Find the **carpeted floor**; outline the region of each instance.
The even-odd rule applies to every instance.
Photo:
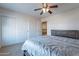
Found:
[[[24,43],[20,43],[20,44],[13,45],[5,47],[0,48],[0,56],[23,56],[23,50],[22,52],[21,48],[23,44]],[[28,55],[28,54],[27,53],[27,55]]]

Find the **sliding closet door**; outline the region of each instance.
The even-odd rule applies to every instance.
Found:
[[[17,17],[19,16],[15,17],[2,16],[2,46],[5,46],[19,43],[25,42],[25,41],[28,37],[27,38],[28,34],[28,23],[27,19],[25,19],[22,17]]]
[[[2,16],[2,46],[10,45],[16,43],[16,19],[15,19],[12,17]]]

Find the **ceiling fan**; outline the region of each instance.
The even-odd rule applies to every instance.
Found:
[[[54,8],[58,8],[58,5],[54,5],[50,6],[46,3],[42,3],[42,8],[38,8],[33,10],[35,11],[42,10],[40,14],[41,15],[46,12],[50,13],[51,15],[52,13],[53,12],[49,9]]]

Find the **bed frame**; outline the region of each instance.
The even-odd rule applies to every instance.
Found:
[[[51,30],[51,35],[53,36],[57,36],[70,38],[75,39],[79,39],[79,30]],[[23,52],[25,53],[23,54],[25,57],[27,53],[28,54],[28,53],[25,49]],[[29,55],[27,55],[27,56],[31,56]],[[33,56],[33,55],[32,54],[32,56]]]
[[[79,39],[79,30],[51,30],[51,35],[54,36],[58,36],[71,38],[75,39]]]

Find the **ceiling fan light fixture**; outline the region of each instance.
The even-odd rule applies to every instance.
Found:
[[[41,14],[42,16],[42,14],[47,12],[51,14],[52,14],[51,8],[58,8],[58,5],[52,5],[50,6],[46,3],[42,3],[42,8],[38,8],[33,10],[36,11],[41,10],[40,16]]]
[[[46,10],[48,13],[49,9],[49,8],[47,8]]]
[[[45,14],[46,10],[46,9],[44,8],[42,9]]]
[[[44,13],[49,11],[49,8],[44,8],[42,9]]]

